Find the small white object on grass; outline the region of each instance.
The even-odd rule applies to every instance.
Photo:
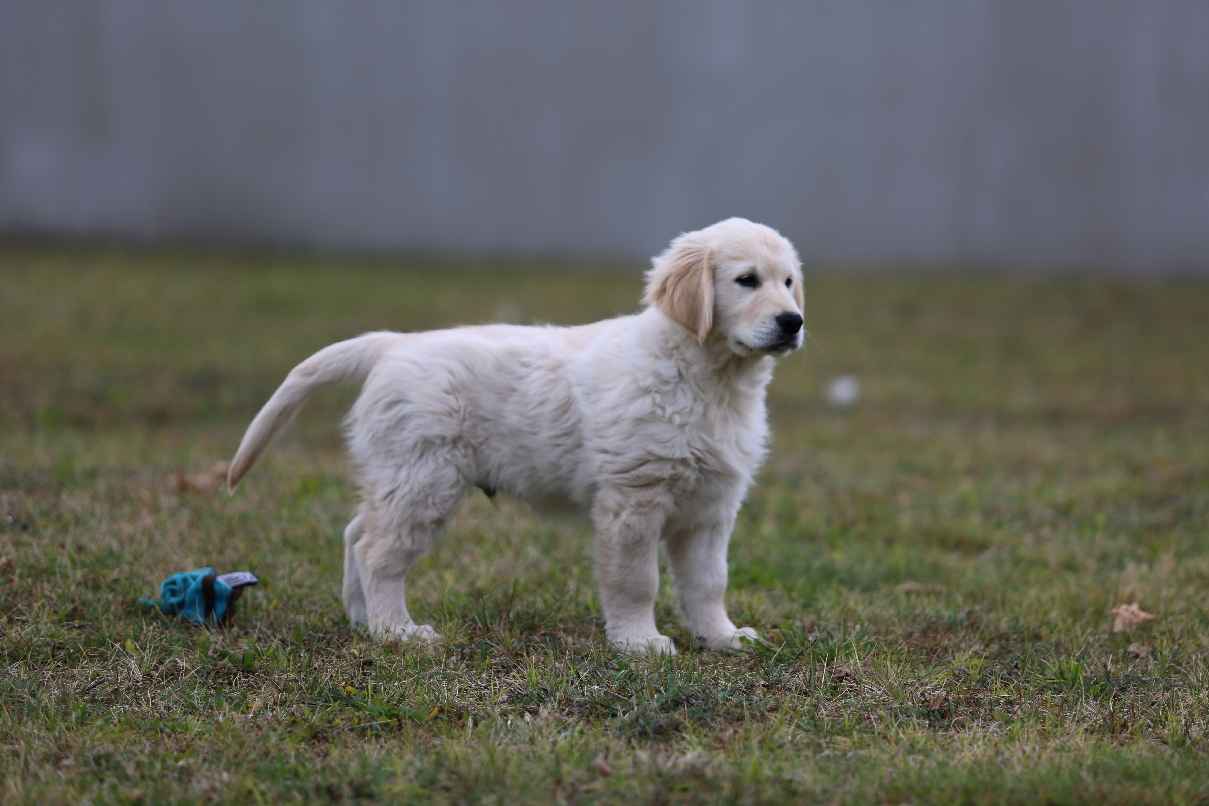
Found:
[[[834,406],[844,408],[853,406],[860,399],[860,384],[857,378],[851,375],[844,375],[833,378],[828,384],[826,390],[826,396],[829,403]]]

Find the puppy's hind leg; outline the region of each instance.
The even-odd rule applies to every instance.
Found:
[[[350,622],[355,625],[366,625],[368,620],[365,594],[354,549],[363,534],[365,522],[364,511],[359,511],[345,529],[343,534],[344,548],[344,571],[342,591],[343,603]]]
[[[387,496],[380,497],[367,521],[364,534],[356,543],[353,550],[365,597],[367,621],[371,633],[381,638],[391,639],[435,641],[441,637],[430,625],[415,623],[406,604],[406,576],[411,567],[435,542],[464,491],[464,485],[459,474],[452,468],[433,470],[427,467],[410,468],[407,480],[395,486]]]

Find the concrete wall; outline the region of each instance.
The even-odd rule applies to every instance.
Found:
[[[359,248],[427,247],[652,254],[674,233],[735,213],[766,221],[795,238],[810,259],[1106,267],[1140,271],[1209,270],[1209,8],[1207,0],[659,0],[448,0],[425,2],[394,0],[6,0],[0,18],[0,231],[115,235],[141,239],[200,238]]]

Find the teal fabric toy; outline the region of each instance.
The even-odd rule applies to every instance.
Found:
[[[194,624],[213,626],[222,624],[232,615],[235,603],[244,587],[257,584],[259,580],[251,573],[243,571],[217,575],[213,567],[206,567],[190,571],[173,574],[161,583],[159,600],[143,598],[139,601],[145,605],[158,607],[163,614],[176,616]]]

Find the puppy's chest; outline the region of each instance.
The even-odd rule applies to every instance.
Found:
[[[762,404],[757,410],[742,413],[724,412],[714,412],[704,418],[701,429],[689,430],[686,434],[690,461],[703,473],[716,475],[750,477],[756,470],[764,458],[767,428]]]
[[[766,412],[762,395],[752,395],[740,398],[707,395],[690,387],[681,386],[654,397],[656,427],[673,437],[666,442],[651,441],[652,450],[665,454],[660,458],[671,459],[681,481],[691,486],[699,484],[709,485],[711,479],[749,479],[763,460],[767,438]],[[671,448],[668,456],[659,448]]]

